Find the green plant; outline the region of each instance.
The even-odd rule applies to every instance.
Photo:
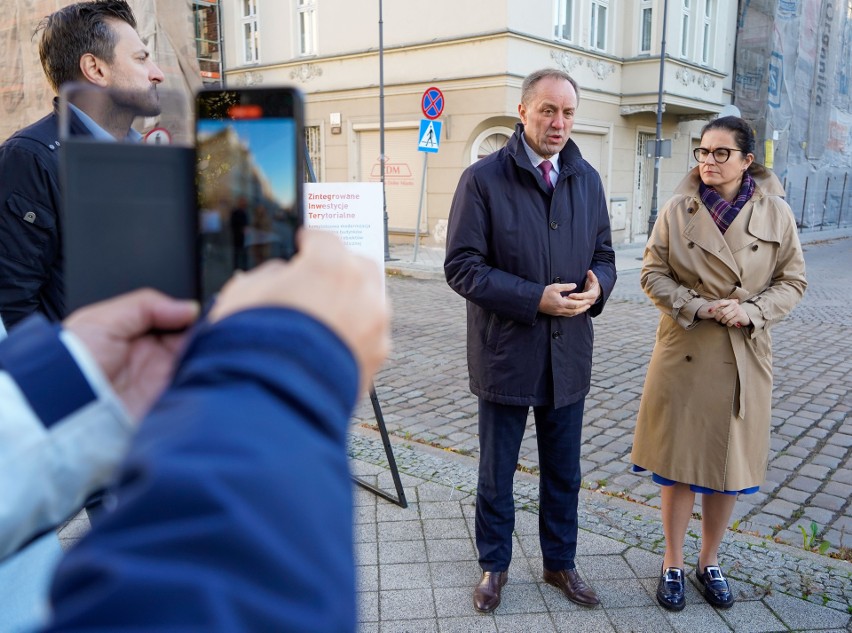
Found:
[[[803,536],[803,548],[810,551],[816,549],[820,554],[824,554],[830,546],[829,542],[825,540],[820,541],[818,536],[819,532],[819,527],[816,522],[811,521],[808,531],[804,526],[799,526]]]

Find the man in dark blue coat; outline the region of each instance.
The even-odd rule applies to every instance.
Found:
[[[0,146],[0,313],[6,327],[11,328],[29,314],[38,312],[55,321],[65,316],[60,213],[58,100],[54,98],[54,111],[37,122],[16,132]],[[74,81],[97,88],[120,89],[126,100],[121,105],[104,100],[70,105],[69,134],[93,136],[104,141],[139,137],[130,127],[136,114],[153,115],[159,112],[156,87],[164,78],[137,34],[135,16],[125,0],[93,0],[67,6],[46,17],[38,27],[42,32],[39,50],[41,62],[48,80],[57,93],[63,84]],[[93,187],[98,179],[93,173]]]
[[[530,74],[523,82],[519,113],[521,121],[507,146],[464,170],[450,212],[445,271],[448,284],[467,300],[470,389],[479,399],[480,460],[476,512],[476,538],[482,575],[473,597],[475,610],[489,613],[498,606],[511,559],[514,522],[513,477],[529,411],[533,406],[541,470],[539,526],[545,581],[559,588],[571,600],[586,607],[600,604],[595,591],[584,582],[575,568],[578,496],[581,480],[579,460],[584,399],[590,388],[593,340],[592,317],[599,315],[617,279],[604,189],[599,174],[583,159],[576,144],[569,139],[580,92],[574,80],[561,70],[546,69]]]

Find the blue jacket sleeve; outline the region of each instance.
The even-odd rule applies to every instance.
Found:
[[[129,416],[84,346],[40,315],[33,315],[22,323],[0,346],[0,491],[0,559],[14,551],[34,537],[66,520],[82,506],[85,498],[108,484],[125,453],[133,428]]]
[[[358,369],[351,352],[328,328],[302,313],[276,308],[264,308],[241,313],[198,331],[182,359],[172,385],[144,421],[128,455],[114,493],[115,509],[105,515],[60,565],[52,590],[55,618],[49,630],[104,630],[293,631],[308,632],[353,631],[356,625],[351,486],[346,451],[347,424],[357,395]]]

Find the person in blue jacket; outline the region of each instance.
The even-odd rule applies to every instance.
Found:
[[[582,481],[579,462],[584,399],[590,388],[593,340],[592,317],[599,315],[617,279],[605,193],[599,174],[583,158],[570,136],[580,94],[575,80],[559,69],[543,69],[526,76],[521,89],[520,122],[507,146],[468,167],[461,176],[450,210],[445,267],[448,284],[467,301],[467,351],[471,390],[479,399],[480,458],[475,523],[481,577],[472,599],[478,612],[491,612],[500,604],[502,587],[507,583],[514,525],[513,477],[530,406],[534,412],[541,470],[540,535],[545,581],[559,588],[570,600],[588,607],[600,601],[576,570],[578,492]]]
[[[76,311],[59,326],[39,314],[30,315],[0,346],[0,561],[0,611],[3,631],[32,631],[45,621],[50,580],[62,552],[55,528],[76,514],[85,503],[111,482],[139,420],[166,386],[184,337],[181,333],[165,335],[150,330],[184,329],[198,317],[196,302],[175,300],[151,290],[142,290]]]
[[[169,387],[140,425],[102,516],[59,565],[52,588],[53,615],[47,631],[128,630],[352,632],[356,630],[355,573],[352,529],[352,489],[346,453],[347,424],[359,393],[364,393],[389,349],[388,313],[379,269],[373,262],[351,253],[330,233],[306,230],[299,235],[299,253],[288,263],[275,259],[248,273],[238,273],[224,288],[207,317],[194,327]]]
[[[180,334],[153,335],[151,329],[186,328],[197,318],[198,308],[196,302],[175,300],[152,290],[141,290],[76,311],[60,325],[49,323],[42,314],[29,316],[0,346],[0,491],[0,561],[43,532],[52,529],[78,512],[87,498],[111,482],[137,424],[166,385],[184,337]]]
[[[61,147],[58,98],[54,98],[52,113],[13,134],[0,147],[0,262],[0,313],[7,329],[11,329],[26,316],[38,311],[54,322],[65,317],[58,154]],[[46,77],[56,93],[68,82],[78,82],[94,90],[98,88],[121,90],[123,102],[83,99],[69,105],[69,136],[88,136],[101,140],[138,139],[139,135],[130,127],[136,115],[155,115],[160,111],[156,88],[164,79],[162,72],[153,62],[148,49],[137,33],[135,16],[125,0],[89,0],[67,6],[46,17],[39,26],[41,36],[39,54]]]

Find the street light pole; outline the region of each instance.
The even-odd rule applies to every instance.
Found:
[[[385,261],[390,261],[388,229],[388,220],[385,177],[385,167],[386,163],[385,148],[385,131],[384,98],[383,59],[383,19],[382,0],[379,0],[379,47],[380,111],[380,156],[383,211],[384,255]]]
[[[663,22],[660,55],[659,85],[658,90],[655,148],[655,160],[653,178],[651,207],[648,222],[648,227],[647,234],[649,239],[657,219],[658,205],[659,173],[662,154],[662,105],[664,82],[664,69],[666,46],[667,0],[664,0],[663,7]]]

